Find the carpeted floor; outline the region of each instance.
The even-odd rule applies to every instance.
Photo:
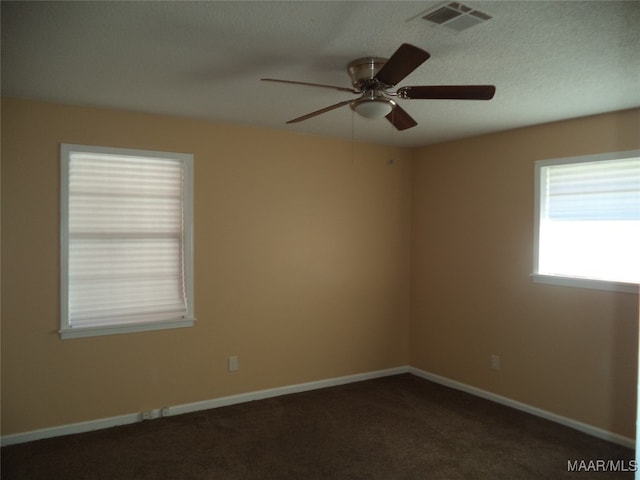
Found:
[[[449,480],[496,479],[592,479],[633,478],[633,473],[593,471],[597,461],[614,461],[613,465],[629,467],[634,451],[521,412],[406,374],[161,419],[93,432],[4,447],[1,452],[2,479],[108,480],[146,479],[279,480],[401,480],[444,479]],[[568,472],[569,462],[578,467],[582,461],[582,472]]]

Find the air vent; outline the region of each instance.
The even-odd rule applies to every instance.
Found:
[[[483,12],[471,8],[457,2],[452,2],[440,6],[427,12],[422,18],[438,26],[442,26],[457,31],[462,31],[488,20],[493,17]]]

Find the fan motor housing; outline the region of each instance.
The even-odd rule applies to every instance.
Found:
[[[353,85],[357,90],[366,90],[368,85],[371,84],[379,70],[384,66],[388,59],[379,57],[365,57],[354,60],[348,64],[347,70]]]

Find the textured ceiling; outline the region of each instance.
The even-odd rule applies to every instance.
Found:
[[[379,1],[375,2],[246,2],[2,2],[2,95],[9,96],[175,115],[407,146],[415,146],[529,125],[640,106],[640,1],[537,1],[463,2],[492,16],[491,20],[461,32],[432,26],[418,14],[444,2]],[[353,59],[366,56],[389,57],[401,43],[410,43],[428,51],[432,57],[398,85],[494,84],[498,90],[492,101],[399,100],[403,108],[417,120],[418,126],[402,132],[394,131],[386,120],[368,120],[354,115],[347,106],[299,123],[286,126],[285,121],[352,97],[348,92],[258,81],[266,77],[351,87],[345,66]]]

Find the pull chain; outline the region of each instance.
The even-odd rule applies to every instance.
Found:
[[[355,149],[355,111],[351,110],[351,150],[352,164],[356,163],[355,162],[355,157],[354,153]]]
[[[387,161],[387,165],[391,166],[395,164],[395,161],[393,157],[395,143],[394,142],[394,134],[395,126],[394,128],[395,116],[395,108],[391,113],[391,125],[390,144],[390,149],[389,160]]]

